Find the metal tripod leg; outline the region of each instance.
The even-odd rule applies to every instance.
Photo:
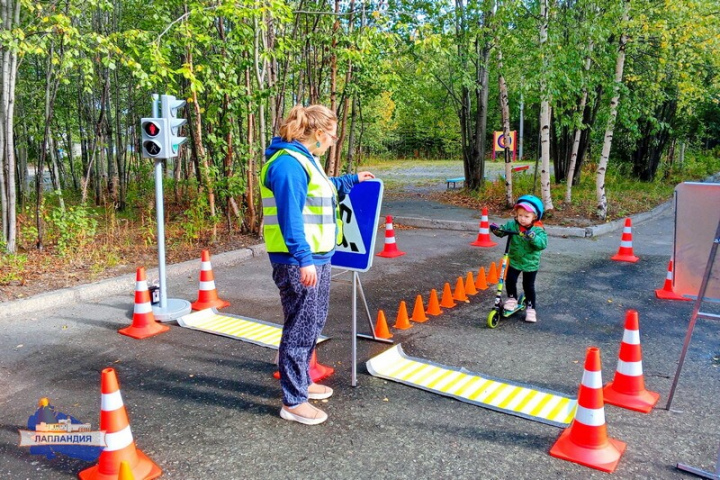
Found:
[[[689,466],[679,463],[675,466],[680,470],[688,472],[698,476],[704,478],[712,480],[720,480],[720,446],[718,452],[718,456],[716,464],[715,473],[708,472]]]

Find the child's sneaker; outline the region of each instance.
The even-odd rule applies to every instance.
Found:
[[[526,312],[525,321],[533,323],[537,322],[536,310],[532,308],[527,308]]]
[[[512,311],[516,310],[518,306],[518,302],[516,298],[511,297],[506,300],[506,301],[503,306],[504,310],[508,311]]]

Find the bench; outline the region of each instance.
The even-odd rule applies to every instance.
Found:
[[[515,173],[527,170],[529,170],[530,165],[522,165],[520,166],[512,167],[512,172]],[[505,177],[504,172],[502,175],[501,173],[501,177],[504,181]]]
[[[450,178],[446,179],[447,187],[447,189],[450,189],[450,186],[452,183],[453,189],[456,188],[456,187],[458,183],[464,184],[466,178],[462,177],[456,177],[454,178]]]

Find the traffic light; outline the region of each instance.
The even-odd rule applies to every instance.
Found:
[[[180,145],[187,141],[187,138],[179,136],[181,127],[188,122],[182,118],[177,118],[178,109],[184,107],[186,103],[184,100],[177,100],[175,96],[169,95],[161,95],[161,115],[167,122],[169,132],[168,137],[168,145],[169,149],[166,158],[177,157]]]
[[[144,158],[168,158],[169,144],[169,130],[167,127],[167,120],[164,118],[141,118],[141,141],[142,153]]]

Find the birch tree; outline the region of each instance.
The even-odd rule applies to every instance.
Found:
[[[8,253],[15,253],[17,249],[17,229],[15,173],[16,165],[14,137],[14,123],[15,89],[17,81],[18,53],[19,48],[18,39],[14,37],[13,31],[20,26],[21,0],[0,0],[0,52],[1,56],[0,65],[0,196],[2,212],[2,226],[0,240]]]
[[[541,103],[540,112],[541,171],[540,173],[541,195],[544,206],[546,212],[550,213],[554,208],[551,196],[550,183],[550,98],[551,94],[548,90],[548,59],[549,53],[547,48],[549,16],[549,0],[540,0],[539,47],[543,65],[543,73],[541,73],[540,88]]]
[[[630,0],[623,0],[623,11],[620,25],[622,30],[620,35],[615,70],[613,88],[613,95],[610,101],[610,110],[604,137],[604,140],[596,174],[596,198],[597,202],[596,211],[596,215],[602,220],[606,220],[608,204],[606,191],[605,178],[612,142],[620,95],[620,89],[623,76],[623,71],[625,60],[625,52],[627,41],[627,34],[626,30],[629,18]]]

